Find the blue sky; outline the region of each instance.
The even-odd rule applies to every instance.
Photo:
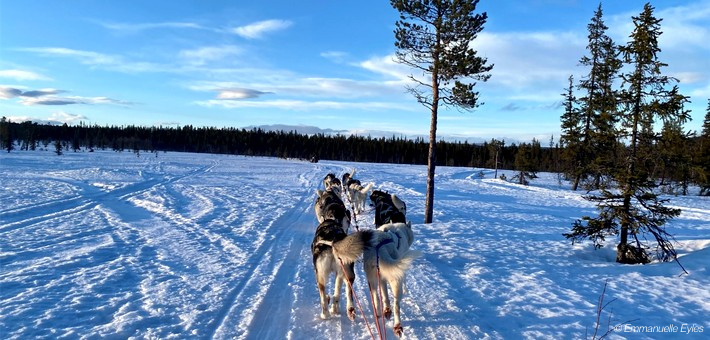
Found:
[[[380,131],[397,132],[411,136],[428,134],[430,114],[404,88],[409,71],[391,60],[395,50],[392,30],[398,15],[386,1],[87,1],[0,0],[0,114],[15,121],[30,120],[107,125],[139,125],[240,127],[277,124],[300,125],[361,133]],[[585,53],[587,26],[599,1],[549,0],[504,1],[482,0],[478,10],[488,12],[489,20],[474,47],[494,65],[490,81],[477,85],[484,105],[472,112],[440,111],[438,130],[440,136],[485,140],[492,138],[527,141],[535,137],[545,142],[559,133],[560,102],[570,74],[578,78],[587,71],[577,63]],[[686,128],[699,130],[710,95],[710,0],[689,1],[654,1],[657,17],[663,18],[660,60],[669,64],[665,72],[680,79],[682,93],[691,97],[692,122]],[[632,29],[631,16],[641,12],[644,1],[604,1],[604,20],[614,41],[624,43]]]

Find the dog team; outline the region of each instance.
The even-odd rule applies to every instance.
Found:
[[[340,181],[334,174],[330,173],[323,178],[324,190],[317,190],[317,196],[314,207],[316,216],[319,223],[311,246],[318,290],[320,295],[321,319],[327,319],[332,314],[340,314],[340,296],[344,279],[347,280],[346,293],[346,305],[348,318],[353,321],[356,315],[353,303],[353,284],[355,280],[354,264],[361,257],[370,293],[371,302],[375,312],[376,322],[381,315],[389,319],[394,315],[393,332],[400,337],[403,332],[400,317],[400,304],[406,271],[421,252],[409,249],[414,239],[410,221],[406,222],[406,204],[395,195],[378,190],[372,191],[369,197],[374,207],[375,229],[363,229],[349,234],[352,215],[343,202],[343,196],[348,199],[356,216],[364,211],[368,194],[372,189],[373,183],[362,186],[361,182],[353,178],[354,174],[345,173]],[[326,294],[325,287],[331,273],[335,274],[335,283],[332,298]],[[387,286],[392,290],[393,307],[390,303]]]

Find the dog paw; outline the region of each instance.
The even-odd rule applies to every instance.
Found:
[[[323,320],[329,319],[330,318],[330,314],[326,311],[320,314],[320,318]]]
[[[340,314],[339,307],[337,304],[333,304],[330,309],[331,314]]]
[[[348,318],[352,321],[354,321],[356,316],[356,312],[354,307],[350,307],[349,309],[348,307]]]
[[[384,317],[388,320],[390,320],[392,316],[392,312],[390,308],[391,307],[385,307],[384,313]]]
[[[393,330],[395,334],[397,337],[401,337],[403,333],[403,326],[402,328],[401,324],[396,324],[395,326],[394,324]]]

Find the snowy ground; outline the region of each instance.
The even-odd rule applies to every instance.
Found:
[[[327,172],[341,174],[356,167],[356,177],[402,197],[407,202],[416,240],[413,247],[424,252],[408,274],[408,293],[403,300],[402,313],[406,339],[523,338],[567,339],[591,337],[595,320],[595,304],[607,279],[606,302],[616,299],[606,308],[602,326],[605,330],[610,311],[613,325],[635,319],[614,333],[612,338],[708,338],[710,331],[710,200],[697,197],[677,197],[671,202],[684,212],[667,227],[677,238],[681,261],[691,275],[683,275],[675,262],[633,266],[615,264],[612,249],[593,250],[589,244],[571,246],[562,236],[575,218],[595,212],[594,206],[558,183],[555,175],[546,174],[526,187],[494,179],[490,170],[482,180],[477,175],[481,169],[438,167],[435,224],[422,225],[426,167],[320,161],[316,163],[236,156],[170,153],[137,157],[130,153],[66,153],[62,158],[45,151],[0,154],[0,338],[135,338],[370,339],[361,316],[353,323],[341,314],[323,322],[319,317],[318,299],[309,246],[317,223],[313,211],[314,192]],[[362,268],[357,267],[356,292],[369,311]],[[659,334],[649,327],[678,327],[674,333]],[[372,213],[359,219],[361,227],[372,227]],[[394,339],[389,322],[387,338]]]

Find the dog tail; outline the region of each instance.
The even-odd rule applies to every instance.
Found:
[[[415,250],[409,250],[401,259],[392,259],[386,252],[381,253],[379,265],[381,275],[386,278],[399,280],[404,278],[406,271],[410,268],[413,261],[422,256],[422,252]]]
[[[366,185],[366,186],[359,190],[361,194],[366,194],[371,190],[375,183],[371,182]]]
[[[363,253],[365,247],[369,245],[372,238],[372,230],[363,230],[351,234],[339,241],[332,243],[333,253],[336,257],[340,258],[346,264],[355,262]]]

